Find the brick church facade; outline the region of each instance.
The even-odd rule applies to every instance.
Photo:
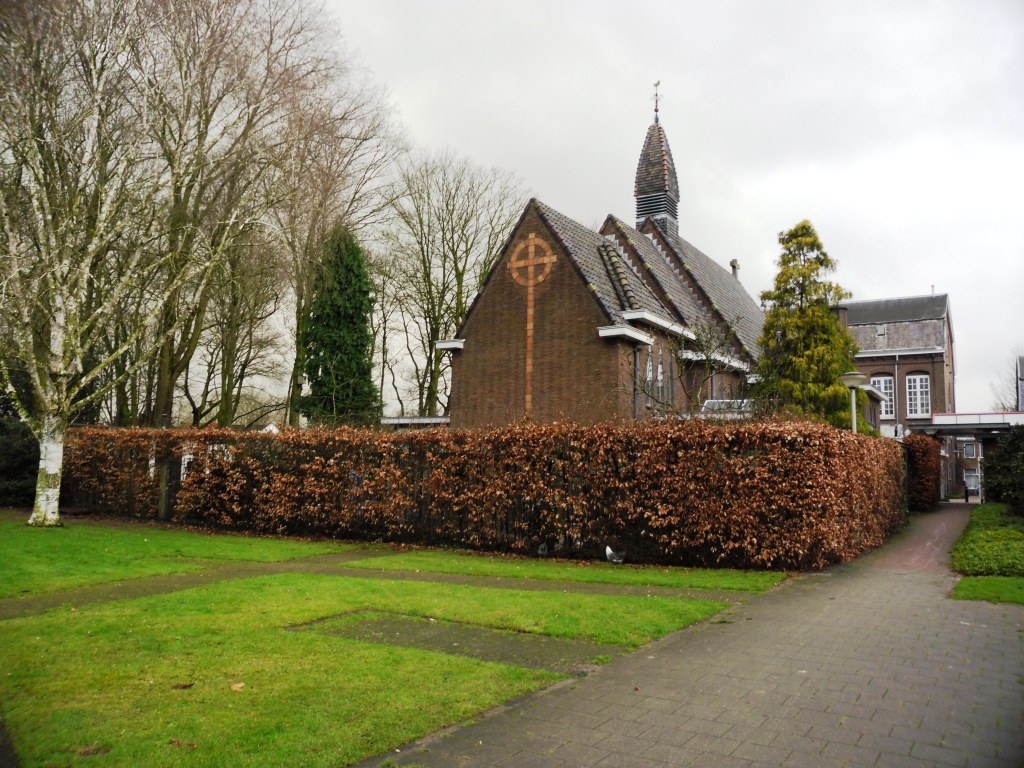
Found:
[[[636,420],[695,411],[708,399],[735,401],[743,397],[749,372],[756,359],[763,320],[762,311],[738,281],[736,260],[729,271],[678,236],[679,185],[667,138],[656,116],[647,134],[636,173],[636,226],[609,215],[597,233],[535,199],[530,201],[495,262],[455,338],[437,343],[452,354],[451,428],[498,426],[520,419],[589,423]]]

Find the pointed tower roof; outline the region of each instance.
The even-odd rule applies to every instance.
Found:
[[[639,161],[635,179],[636,218],[638,228],[646,217],[653,217],[668,231],[674,234],[678,233],[678,216],[679,186],[674,163],[665,132],[656,115],[655,120],[649,127]]]

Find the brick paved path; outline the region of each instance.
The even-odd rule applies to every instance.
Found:
[[[618,768],[668,766],[809,766],[916,766],[1024,767],[1024,607],[948,600],[955,578],[946,567],[946,554],[967,519],[969,505],[950,503],[934,514],[917,517],[909,530],[881,550],[853,564],[796,578],[775,591],[722,613],[728,623],[708,623],[673,634],[602,668],[589,679],[572,681],[514,702],[471,726],[454,729],[386,756],[398,763],[433,768],[471,766],[613,766]],[[381,757],[363,765],[380,765]]]

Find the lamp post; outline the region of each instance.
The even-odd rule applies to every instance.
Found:
[[[857,431],[856,406],[856,392],[858,387],[864,382],[866,378],[865,374],[855,371],[850,371],[839,376],[839,379],[842,384],[850,389],[851,401],[851,429],[855,434]]]

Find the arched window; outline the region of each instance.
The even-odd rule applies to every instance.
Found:
[[[914,373],[906,375],[906,393],[907,415],[910,419],[931,416],[931,405],[930,376],[926,373]]]
[[[882,374],[872,376],[870,381],[872,386],[880,391],[887,399],[881,403],[880,414],[882,418],[894,418],[895,414],[894,393],[894,376]]]

